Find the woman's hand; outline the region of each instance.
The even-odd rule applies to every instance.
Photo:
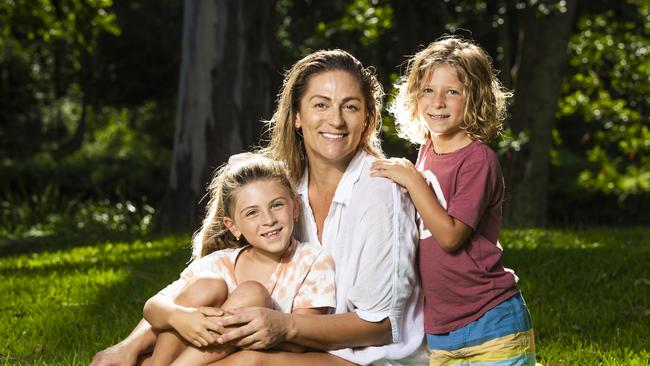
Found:
[[[172,314],[169,319],[169,324],[185,339],[193,345],[197,347],[205,346],[216,343],[218,334],[214,334],[219,330],[218,317],[225,315],[223,311],[217,308],[205,307],[193,308],[180,306]]]
[[[422,180],[424,179],[412,163],[412,162],[404,158],[392,158],[388,159],[376,159],[371,165],[371,177],[384,177],[392,180],[409,191],[413,184],[417,180]]]
[[[221,334],[217,339],[218,344],[224,344],[230,342],[234,345],[243,349],[267,349],[275,346],[285,341],[291,328],[291,319],[289,314],[285,314],[274,310],[262,307],[246,307],[230,310],[231,315],[219,319],[219,329],[216,331]]]

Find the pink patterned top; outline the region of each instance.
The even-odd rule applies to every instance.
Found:
[[[264,284],[273,299],[273,308],[286,313],[291,313],[294,309],[328,307],[335,308],[336,303],[334,263],[330,255],[325,252],[320,246],[313,244],[294,241],[285,253],[274,272]],[[223,278],[227,285],[230,293],[234,291],[238,284],[235,274],[235,264],[238,256],[246,247],[241,248],[220,250],[194,261],[182,271],[179,278],[158,293],[168,297],[175,298],[191,278],[203,272],[215,273]]]

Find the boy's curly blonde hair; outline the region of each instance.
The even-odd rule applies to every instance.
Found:
[[[431,139],[430,133],[426,125],[418,116],[418,100],[429,72],[440,65],[447,64],[456,70],[459,80],[464,86],[463,92],[466,97],[464,112],[464,124],[461,128],[473,139],[487,142],[502,132],[508,100],[512,95],[499,81],[492,66],[492,59],[481,47],[469,41],[456,36],[444,36],[417,53],[408,61],[405,76],[395,85],[399,92],[387,110],[394,115],[399,136],[415,143],[422,144]]]

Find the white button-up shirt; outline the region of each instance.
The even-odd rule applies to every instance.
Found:
[[[339,183],[323,227],[322,246],[333,256],[336,273],[336,313],[355,312],[362,319],[372,322],[378,322],[388,317],[392,328],[393,343],[384,346],[341,349],[329,352],[357,364],[390,365],[428,364],[423,338],[422,296],[414,266],[418,236],[414,206],[398,185],[387,179],[370,177],[370,164],[375,158],[360,150],[351,161]],[[299,223],[293,232],[297,240],[319,243],[317,228],[308,198],[308,171],[305,172],[297,191],[301,195],[303,211]]]

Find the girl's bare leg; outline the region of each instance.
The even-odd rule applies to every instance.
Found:
[[[355,364],[343,359],[325,352],[313,352],[297,353],[269,351],[257,351],[243,350],[233,354],[226,358],[217,362],[211,364],[208,366],[268,366],[299,365],[322,366],[354,366]]]
[[[272,301],[270,295],[265,287],[259,283],[254,281],[241,283],[222,305],[222,309],[227,310],[238,307],[249,306],[253,306],[272,307]],[[176,359],[172,365],[202,365],[226,358],[231,354],[239,350],[237,347],[226,344],[199,348],[189,345]]]
[[[191,280],[183,289],[173,302],[179,305],[193,307],[209,306],[220,307],[228,297],[228,287],[224,280],[218,277],[207,274],[205,274]],[[189,345],[174,329],[159,332],[153,354],[148,361],[141,363],[153,366],[168,365],[172,363]]]

